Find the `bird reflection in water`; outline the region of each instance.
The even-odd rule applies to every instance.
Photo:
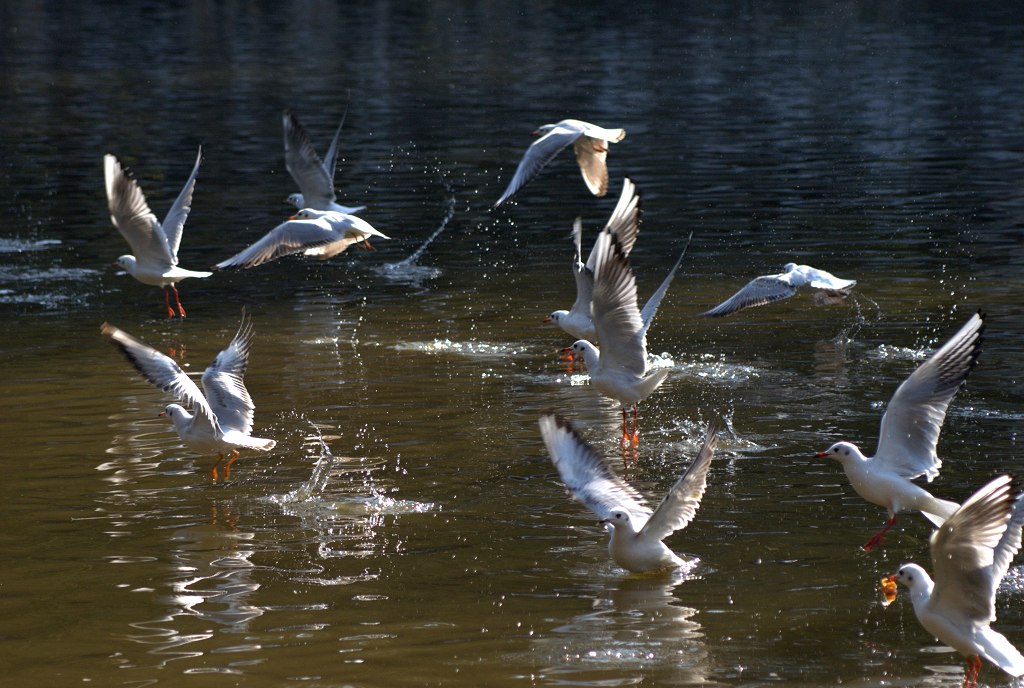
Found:
[[[701,626],[694,618],[698,610],[680,603],[673,591],[679,584],[692,578],[694,566],[654,576],[634,574],[612,580],[605,578],[594,588],[579,591],[579,597],[590,597],[592,608],[537,638],[531,647],[531,653],[545,665],[538,673],[551,680],[579,685],[623,685],[643,681],[653,667],[670,672],[673,677],[670,683],[682,685],[703,684],[708,678],[708,655]]]

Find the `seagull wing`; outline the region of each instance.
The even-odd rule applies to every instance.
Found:
[[[715,307],[703,313],[704,316],[715,317],[727,316],[749,307],[759,306],[792,297],[798,291],[783,274],[759,276],[751,281],[727,300]]]
[[[1013,517],[1022,491],[1020,484],[1009,476],[1003,475],[992,480],[973,495],[932,535],[930,546],[935,585],[931,597],[931,608],[953,619],[968,619],[977,623],[987,624],[995,619],[995,593],[1005,568],[1000,571],[996,565],[996,552],[1000,551],[999,565],[1008,565],[1007,554],[1012,558],[1010,550],[1020,545],[1020,522]],[[1007,534],[1010,521],[1015,521],[1015,533]]]
[[[643,332],[645,336],[656,314],[661,301],[665,295],[682,261],[685,256],[692,237],[692,230],[683,251],[675,264],[656,291],[652,294],[644,306],[640,313],[643,326]]]
[[[105,182],[108,204],[112,222],[130,246],[133,254],[138,262],[144,265],[170,267],[176,265],[178,261],[168,245],[167,238],[154,213],[150,210],[143,193],[137,183],[113,155],[107,154],[104,158]]]
[[[642,377],[647,370],[645,330],[637,303],[636,281],[628,259],[624,254],[615,236],[602,232],[598,237],[596,246],[597,254],[592,309],[594,324],[600,345],[601,367],[621,369]]]
[[[632,181],[628,178],[624,178],[623,189],[618,202],[602,231],[617,235],[624,253],[629,256],[637,238],[641,213],[640,195]],[[595,254],[593,248],[588,257],[587,266],[592,272],[594,268]]]
[[[697,510],[706,487],[706,478],[716,446],[718,428],[713,422],[705,438],[703,445],[697,456],[668,492],[651,517],[641,530],[641,536],[652,537],[661,540],[675,531],[685,527],[691,522]]]
[[[248,269],[287,255],[304,251],[340,240],[343,236],[333,230],[330,224],[322,218],[305,220],[290,220],[280,224],[256,242],[234,256],[215,265],[215,270],[236,269]]]
[[[538,139],[526,150],[508,187],[496,203],[495,207],[499,206],[515,194],[525,185],[534,178],[541,169],[562,150],[581,136],[582,131],[579,127],[567,125],[561,122]]]
[[[584,314],[590,318],[593,287],[593,273],[582,261],[582,252],[581,248],[582,236],[582,224],[580,218],[575,219],[572,235],[575,247],[575,253],[573,263],[573,271],[577,295],[570,311]]]
[[[557,469],[566,488],[572,497],[584,504],[602,519],[608,518],[612,510],[617,508],[626,509],[638,524],[650,518],[651,512],[642,496],[633,488],[619,478],[604,459],[598,456],[591,446],[582,439],[566,419],[551,413],[542,415],[539,421],[541,434],[551,459]]]
[[[896,390],[882,418],[879,441],[874,461],[880,460],[905,477],[910,478],[925,475],[929,481],[937,476],[941,463],[936,453],[936,446],[943,421],[949,404],[977,362],[984,328],[984,315],[979,312],[972,317],[954,336],[911,374]]]
[[[153,385],[165,392],[169,392],[190,405],[195,413],[195,423],[205,424],[214,431],[219,431],[217,420],[207,400],[197,386],[174,360],[132,337],[118,328],[107,323],[102,323],[101,332],[110,338],[139,372]]]
[[[174,263],[177,264],[177,255],[185,222],[191,209],[192,197],[202,158],[201,146],[198,151],[196,160],[192,171],[182,190],[168,212],[162,226],[169,250],[173,257]]]
[[[334,180],[336,171],[338,151],[338,145],[342,128],[347,117],[347,106],[346,110],[331,142],[324,160],[324,168],[330,180],[332,190],[333,190]]]
[[[300,189],[307,207],[316,208],[325,208],[337,199],[333,187],[333,171],[329,172],[314,149],[304,128],[291,110],[285,110],[282,117],[283,124],[286,167]]]
[[[243,311],[242,321],[234,338],[226,348],[220,352],[202,376],[202,383],[205,395],[223,431],[233,430],[246,435],[251,433],[255,408],[243,380],[247,365],[252,339],[252,328],[251,321]]]

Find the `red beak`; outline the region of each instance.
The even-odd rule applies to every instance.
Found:
[[[815,454],[815,458],[825,458],[829,456],[828,452],[823,451]]]

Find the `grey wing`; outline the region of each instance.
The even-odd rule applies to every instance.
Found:
[[[632,181],[627,176],[623,183],[623,188],[618,202],[602,231],[607,233],[614,234],[619,238],[620,245],[627,256],[630,254],[638,235],[641,212],[640,195]],[[593,248],[587,259],[587,267],[593,272],[596,258]]]
[[[102,323],[101,332],[110,338],[137,370],[152,384],[161,390],[169,393],[191,405],[196,415],[197,422],[203,422],[213,428],[218,428],[215,416],[207,400],[197,386],[174,360],[132,337],[118,328],[107,323]]]
[[[607,193],[608,175],[606,160],[608,149],[608,144],[605,140],[585,135],[577,137],[574,143],[574,152],[583,178],[590,192],[595,196],[602,197]]]
[[[911,374],[898,388],[891,399],[882,418],[876,458],[881,456],[889,466],[907,478],[925,475],[929,481],[937,476],[941,463],[936,453],[936,447],[942,424],[951,401],[975,365],[980,354],[984,323],[984,314],[979,312],[972,317],[954,336]]]
[[[246,435],[251,433],[255,408],[243,380],[247,365],[252,339],[252,328],[251,321],[243,311],[242,321],[236,335],[226,348],[220,352],[202,376],[202,382],[206,397],[223,431],[234,430]]]
[[[636,281],[628,259],[623,253],[615,236],[602,232],[597,239],[597,255],[592,306],[593,321],[601,347],[601,367],[620,368],[642,377],[647,370],[645,330],[637,303]]]
[[[992,575],[997,585],[1005,575],[1016,554],[1020,551],[1022,544],[1022,527],[1024,527],[1024,493],[1018,480],[1014,480],[1014,485],[1017,489],[1017,494],[1012,503],[1012,512],[1005,531],[995,549],[993,557]]]
[[[826,271],[817,269],[810,266],[800,265],[796,269],[800,271],[806,283],[812,288],[820,290],[845,292],[856,285],[856,281],[839,278]]]
[[[567,127],[561,123],[535,141],[525,152],[510,183],[503,194],[495,204],[495,207],[500,206],[536,176],[539,171],[567,146],[581,136],[581,131],[571,127]]]
[[[145,197],[137,183],[113,155],[107,154],[104,158],[105,184],[111,221],[126,240],[138,262],[156,266],[174,266],[177,262],[176,258],[171,252],[166,237],[155,215],[148,206]]]
[[[192,171],[182,190],[168,212],[162,226],[167,242],[168,247],[173,257],[174,263],[177,264],[177,257],[184,225],[191,209],[192,198],[197,176],[202,159],[201,145],[198,151],[196,160]]]
[[[286,167],[302,193],[307,207],[322,209],[337,199],[333,187],[333,171],[330,175],[313,147],[305,130],[295,115],[289,109],[283,112],[283,123]]]
[[[791,283],[780,275],[767,275],[755,278],[724,302],[702,314],[711,317],[720,317],[730,315],[746,308],[764,305],[791,297],[796,294],[797,290]]]
[[[1003,475],[994,479],[976,492],[932,535],[930,544],[933,572],[935,583],[932,605],[954,617],[966,618],[986,624],[995,618],[995,594],[1000,580],[994,574],[996,567],[995,551],[1005,536],[1016,503],[1020,497],[1020,485],[1009,476]],[[1019,544],[1019,532],[1015,537]]]
[[[591,446],[582,439],[567,420],[554,414],[549,413],[541,416],[539,423],[541,434],[549,455],[569,493],[603,519],[608,517],[613,509],[620,508],[625,509],[641,523],[652,514],[642,496],[633,488],[616,476],[605,460],[598,456]]]
[[[573,265],[573,271],[577,295],[570,311],[584,313],[589,317],[591,313],[591,306],[593,287],[593,273],[587,266],[582,263],[581,248],[582,224],[580,218],[575,219],[572,236],[574,240],[575,250]]]
[[[673,532],[687,526],[695,515],[706,487],[706,478],[716,446],[718,427],[712,422],[705,437],[703,445],[696,458],[668,492],[649,520],[643,527],[642,531],[658,539],[663,539]]]
[[[324,160],[324,167],[327,174],[330,179],[332,191],[334,184],[334,179],[336,171],[338,151],[338,145],[342,128],[347,117],[347,106],[346,110],[331,142]]]
[[[253,244],[234,256],[215,265],[215,270],[236,269],[248,269],[276,259],[337,241],[343,238],[320,220],[290,220],[279,225]]]
[[[675,264],[656,291],[652,294],[641,310],[640,314],[643,325],[643,332],[645,336],[656,314],[661,301],[666,293],[682,261],[685,256],[692,238],[692,230],[683,249]]]

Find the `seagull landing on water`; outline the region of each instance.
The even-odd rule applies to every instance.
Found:
[[[593,195],[601,197],[607,193],[608,177],[606,159],[609,143],[621,141],[626,133],[624,129],[607,129],[581,120],[567,119],[554,124],[545,124],[533,133],[540,136],[525,152],[509,185],[494,207],[500,206],[534,178],[556,155],[569,145],[573,144],[577,162],[586,185]]]
[[[637,404],[652,394],[665,381],[669,369],[650,370],[646,345],[646,335],[661,300],[686,253],[685,248],[667,277],[645,306],[643,314],[638,307],[636,279],[617,235],[601,232],[593,249],[596,253],[592,313],[595,329],[601,348],[582,338],[564,350],[575,358],[582,357],[587,367],[592,385],[602,394],[620,403],[623,423],[622,443],[638,444],[637,417]],[[627,429],[627,410],[631,406],[633,413],[632,434]]]
[[[906,564],[886,580],[901,583],[909,589],[915,614],[923,627],[941,642],[968,658],[964,686],[976,686],[982,657],[1014,677],[1024,676],[1024,657],[1007,638],[988,626],[996,619],[995,599],[998,586],[1021,546],[1024,511],[1021,494],[1022,486],[1017,479],[1004,475],[994,479],[975,493],[931,535],[930,548],[934,579],[918,564]]]
[[[544,323],[553,323],[577,339],[597,341],[591,310],[596,259],[596,242],[589,255],[586,264],[582,260],[582,221],[578,217],[574,224],[572,235],[575,247],[573,270],[576,287],[576,299],[570,310],[556,310],[544,319]],[[628,256],[635,242],[639,230],[640,208],[640,195],[630,178],[625,178],[619,200],[602,232],[616,235],[624,253]]]
[[[305,130],[295,115],[289,109],[283,112],[283,124],[286,167],[300,189],[300,193],[291,194],[286,200],[298,209],[309,208],[319,210],[355,214],[365,209],[365,206],[349,207],[337,204],[334,182],[338,151],[338,143],[344,120],[340,123],[327,152],[326,159],[321,160],[313,147]]]
[[[810,266],[787,263],[780,274],[759,276],[752,280],[739,291],[722,303],[701,315],[712,317],[719,317],[731,315],[747,308],[764,305],[794,296],[800,288],[807,287],[815,292],[815,301],[820,305],[837,303],[848,297],[857,281],[838,278],[823,270],[819,270]]]
[[[104,156],[105,185],[111,221],[131,247],[134,255],[121,255],[115,263],[137,280],[145,284],[163,287],[168,317],[174,317],[175,311],[169,303],[168,286],[175,296],[178,315],[184,318],[186,314],[175,285],[184,278],[208,278],[212,272],[188,270],[178,267],[178,253],[184,225],[190,211],[195,182],[202,158],[200,148],[190,176],[161,224],[149,207],[140,186],[121,165],[115,156],[109,154]]]
[[[938,475],[941,462],[936,453],[937,441],[949,404],[977,362],[984,328],[984,314],[980,312],[972,317],[952,338],[914,371],[898,388],[890,400],[882,418],[877,448],[874,457],[865,457],[856,445],[849,442],[838,442],[815,456],[819,458],[830,457],[840,462],[854,490],[867,501],[886,508],[889,518],[885,526],[863,546],[866,551],[881,543],[886,533],[894,526],[898,512],[917,510],[937,526],[941,526],[960,506],[954,502],[938,499],[911,480],[924,475],[929,482]]]
[[[202,375],[203,393],[174,360],[137,340],[121,330],[107,323],[101,325],[101,332],[110,338],[140,373],[153,385],[176,396],[192,406],[193,414],[178,404],[170,404],[159,414],[168,416],[183,443],[191,450],[200,454],[217,453],[219,458],[210,471],[214,479],[218,478],[218,464],[228,455],[223,467],[225,479],[229,477],[231,464],[238,458],[240,448],[270,451],[276,444],[276,440],[251,437],[255,407],[244,384],[243,377],[247,366],[252,337],[251,323],[243,313],[242,322],[233,340],[213,361]]]
[[[322,260],[330,258],[344,251],[353,244],[359,244],[368,249],[373,249],[369,242],[370,237],[391,239],[357,216],[331,211],[320,211],[305,207],[287,221],[279,225],[246,249],[214,266],[214,270],[248,269],[294,253],[299,253]]]
[[[652,512],[641,495],[614,473],[609,464],[582,439],[568,421],[553,414],[545,414],[539,419],[540,430],[548,452],[569,493],[599,516],[610,534],[609,553],[617,564],[631,571],[644,572],[684,566],[686,562],[668,548],[662,541],[675,531],[686,527],[694,518],[706,486],[706,478],[717,440],[717,427],[712,423],[697,457],[669,490],[656,510]]]

